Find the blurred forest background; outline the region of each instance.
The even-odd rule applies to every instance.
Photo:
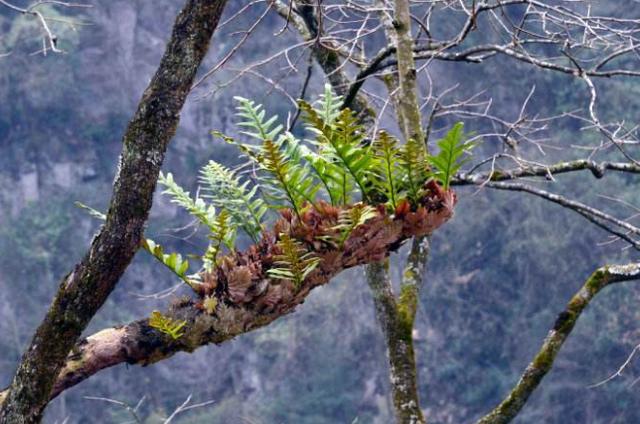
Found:
[[[40,48],[42,40],[33,36],[38,24],[0,7],[0,52],[14,52],[0,59],[0,375],[0,388],[8,384],[24,348],[50,302],[58,280],[82,254],[99,224],[73,204],[77,200],[103,210],[110,195],[123,131],[159,59],[181,0],[113,0],[68,13],[91,23],[74,32],[67,28],[58,37],[67,54],[29,55]],[[603,243],[607,235],[571,212],[525,195],[467,187],[458,189],[459,202],[454,219],[435,234],[426,285],[422,293],[415,334],[423,406],[431,423],[466,423],[478,418],[501,400],[526,366],[567,300],[598,265],[627,261],[631,253]],[[213,404],[181,416],[176,422],[266,423],[392,423],[385,348],[362,269],[355,269],[313,293],[303,307],[283,320],[218,347],[212,346],[147,367],[115,367],[62,394],[48,407],[46,423],[119,423],[131,418],[121,408],[84,397],[105,396],[134,405],[144,396],[140,415],[150,424],[174,410],[191,393],[195,402],[213,400]],[[640,399],[635,381],[640,369],[633,361],[623,376],[597,388],[587,388],[615,371],[640,341],[638,290],[632,283],[607,289],[581,318],[548,377],[519,416],[517,423],[640,423]],[[229,86],[216,88],[248,64],[297,41],[295,32],[282,31],[283,19],[271,13],[224,69],[192,93],[164,166],[191,192],[197,189],[197,170],[211,158],[227,164],[237,163],[237,153],[208,134],[212,128],[234,135],[234,94],[253,99],[284,119],[295,110],[291,102],[261,78],[248,76]],[[537,86],[530,109],[548,115],[564,111],[571,103],[584,107],[588,100],[584,87],[569,78],[497,58],[488,67],[453,63],[436,65],[432,74],[442,87],[459,83],[470,92],[484,90],[499,113],[515,117],[530,87]],[[148,296],[178,284],[173,276],[141,251],[88,332],[136,319],[167,303]],[[189,218],[161,196],[156,197],[147,233],[173,251],[198,252],[205,244],[204,237],[190,236]],[[622,193],[623,200],[640,205],[640,194],[634,177],[609,174],[602,181],[581,175],[561,177],[567,194],[597,206],[608,193]],[[620,119],[640,117],[640,81],[620,79],[602,82],[601,103],[605,117]],[[223,26],[216,34],[207,64],[214,65],[237,40],[233,26]],[[306,75],[282,74],[277,60],[262,71],[296,97]],[[619,9],[639,7],[634,0],[601,0],[598,7]],[[568,123],[554,137],[581,140],[579,125]],[[309,98],[321,92],[325,76],[316,68],[311,80]],[[240,19],[248,26],[263,11],[250,9]],[[228,16],[239,9],[242,2],[229,2]]]

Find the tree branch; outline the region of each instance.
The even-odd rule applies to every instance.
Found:
[[[477,424],[505,424],[511,422],[526,403],[529,397],[539,385],[542,380],[551,369],[558,353],[573,329],[581,314],[595,296],[603,289],[611,284],[640,279],[640,262],[621,266],[605,266],[595,271],[587,280],[581,289],[575,294],[567,305],[564,311],[559,314],[554,326],[549,332],[543,344],[531,363],[527,367],[517,384],[499,406],[477,422]]]
[[[390,216],[379,210],[375,217],[356,228],[340,248],[332,243],[316,248],[317,243],[312,243],[314,255],[322,259],[317,268],[297,288],[289,281],[270,278],[267,272],[273,265],[278,247],[275,242],[275,234],[289,233],[292,238],[309,229],[312,223],[317,228],[334,229],[338,215],[336,210],[308,212],[300,221],[295,217],[285,217],[274,224],[274,233],[266,233],[261,242],[242,252],[236,252],[220,258],[220,266],[212,273],[204,274],[199,299],[179,299],[166,313],[171,319],[185,321],[184,335],[176,340],[150,326],[147,318],[126,325],[101,331],[76,344],[70,352],[50,394],[51,398],[106,368],[122,363],[148,365],[170,357],[179,352],[191,352],[200,347],[211,343],[220,344],[239,335],[267,325],[279,318],[294,311],[306,298],[313,288],[326,284],[336,275],[346,269],[382,260],[412,237],[430,234],[442,225],[452,216],[455,199],[453,192],[443,192],[432,186],[436,193],[429,198],[442,204],[438,209],[429,211],[424,209],[397,216]],[[215,299],[216,307],[210,312],[204,305],[205,299]],[[406,331],[410,341],[411,333],[410,326]],[[330,233],[323,233],[325,241]],[[311,237],[317,241],[321,237]],[[0,397],[7,396],[4,391]]]
[[[610,162],[606,161],[598,163],[592,160],[583,159],[574,161],[562,162],[547,166],[533,166],[523,167],[511,170],[503,170],[493,171],[489,173],[461,174],[457,175],[450,184],[454,185],[479,184],[488,181],[501,181],[512,180],[527,177],[551,177],[554,175],[584,170],[588,170],[598,179],[604,177],[606,171],[610,170],[620,172],[624,172],[640,174],[640,166],[633,163],[623,162]]]

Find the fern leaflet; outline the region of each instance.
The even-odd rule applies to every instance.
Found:
[[[186,321],[176,320],[164,315],[159,311],[153,311],[150,317],[148,322],[150,326],[156,329],[165,334],[169,335],[172,339],[177,340],[185,333],[181,331],[184,327],[186,325]]]
[[[361,203],[357,203],[350,208],[340,211],[338,218],[338,224],[333,228],[340,231],[341,233],[338,243],[341,249],[343,247],[345,242],[356,228],[377,215],[376,209],[372,206]]]
[[[297,288],[299,288],[308,275],[319,265],[321,259],[317,257],[311,252],[306,251],[302,244],[284,233],[277,244],[283,253],[276,256],[274,264],[278,267],[267,270],[267,273],[270,277],[280,279],[292,281]]]
[[[449,190],[450,182],[453,177],[467,160],[462,158],[463,155],[471,150],[475,145],[474,143],[468,143],[464,141],[465,136],[462,123],[456,123],[452,129],[440,140],[436,143],[440,149],[437,155],[429,155],[427,159],[429,163],[433,168],[433,176],[442,186],[445,190]]]
[[[249,190],[249,181],[242,182],[235,172],[214,161],[210,161],[201,171],[200,181],[204,185],[206,194],[202,197],[207,198],[215,207],[224,208],[230,215],[235,226],[242,228],[256,243],[259,241],[263,219],[267,211],[266,203],[260,197],[256,197],[257,185]]]

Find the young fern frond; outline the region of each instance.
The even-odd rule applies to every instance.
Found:
[[[230,250],[234,249],[236,230],[235,224],[231,222],[230,215],[226,210],[222,210],[217,216],[213,226],[209,235],[210,243],[203,257],[204,266],[207,271],[211,271],[217,265],[217,258],[225,245]]]
[[[327,154],[322,154],[322,150],[315,152],[305,146],[300,146],[302,156],[309,164],[311,169],[321,183],[328,195],[331,204],[336,206],[347,202],[343,199],[348,198],[348,193],[352,192],[354,187],[352,181],[344,170],[334,162],[327,158]]]
[[[177,253],[166,254],[162,246],[150,239],[143,238],[140,245],[145,250],[182,280],[184,282],[188,285],[193,288],[197,282],[190,279],[187,274],[189,267],[189,263],[187,259],[183,259],[181,255]]]
[[[262,222],[267,211],[267,206],[263,199],[256,197],[257,187],[249,188],[250,181],[242,182],[235,172],[214,161],[210,161],[201,171],[200,180],[204,187],[206,197],[216,208],[223,208],[229,213],[234,225],[244,230],[255,243],[259,241],[262,228]]]
[[[330,84],[326,83],[324,86],[324,92],[320,95],[320,99],[317,101],[318,107],[317,109],[325,123],[330,123],[334,122],[340,113],[343,100],[343,96],[336,95],[333,91]]]
[[[233,98],[239,102],[236,115],[243,119],[238,125],[248,129],[248,131],[242,131],[243,134],[262,141],[269,140],[277,140],[284,127],[279,124],[275,124],[278,118],[277,116],[273,116],[265,120],[266,113],[262,104],[257,104],[253,101],[242,97],[237,96]]]
[[[332,122],[325,121],[320,111],[316,110],[308,102],[300,101],[299,105],[304,112],[309,128],[317,137],[313,142],[329,161],[337,166],[341,173],[338,177],[339,185],[342,189],[341,197],[345,205],[350,202],[350,196],[348,179],[352,179],[359,188],[364,201],[369,201],[369,181],[375,172],[375,160],[371,155],[368,147],[363,145],[364,134],[363,127],[358,123],[357,119],[349,109],[342,110]]]
[[[319,265],[321,259],[305,249],[301,243],[292,238],[287,234],[282,234],[277,246],[281,249],[282,254],[276,256],[274,264],[278,267],[267,270],[268,277],[292,281],[297,288],[299,288],[308,275]]]
[[[263,191],[273,205],[277,207],[290,206],[299,218],[304,202],[314,202],[316,193],[319,187],[311,176],[307,167],[292,160],[292,153],[285,148],[284,152],[277,143],[266,139],[257,158],[258,164],[265,173],[258,178],[262,184]]]
[[[156,310],[152,312],[148,322],[150,326],[165,334],[169,335],[172,339],[176,340],[185,334],[181,331],[185,326],[187,322],[186,321],[176,320],[164,315],[159,311]]]
[[[430,168],[427,160],[426,149],[423,143],[410,138],[400,149],[398,163],[400,167],[402,188],[407,193],[407,197],[411,203],[416,204],[420,197],[423,184],[429,177]]]
[[[363,224],[368,220],[377,216],[377,212],[375,208],[369,205],[366,205],[362,203],[354,204],[351,208],[343,210],[339,213],[338,220],[338,224],[333,228],[341,232],[338,242],[341,249],[344,245],[344,244],[354,230],[359,226]]]
[[[401,173],[398,168],[398,164],[401,152],[400,151],[397,140],[384,131],[381,131],[372,146],[374,154],[378,161],[377,179],[375,184],[383,193],[394,211],[399,201],[401,180]]]
[[[192,215],[198,219],[201,223],[210,228],[215,220],[215,208],[211,205],[207,205],[204,200],[198,197],[195,200],[191,198],[190,194],[175,182],[171,173],[164,175],[161,171],[158,182],[166,188],[161,194],[167,194],[171,196],[171,202],[179,205],[188,211]]]
[[[463,158],[463,155],[471,150],[476,144],[464,142],[465,136],[462,123],[456,123],[452,129],[440,140],[436,143],[440,149],[437,155],[429,155],[427,158],[428,162],[432,167],[432,175],[442,186],[445,190],[449,190],[450,182],[453,177],[467,160]]]

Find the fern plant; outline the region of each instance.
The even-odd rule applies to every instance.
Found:
[[[350,201],[349,178],[357,185],[364,201],[369,201],[369,187],[376,163],[368,147],[363,144],[364,136],[364,130],[352,112],[347,109],[342,110],[332,122],[326,122],[323,118],[322,113],[306,102],[299,101],[300,108],[304,111],[308,125],[308,129],[317,136],[312,142],[321,153],[326,157],[328,162],[337,166],[326,168],[331,171],[337,171],[337,175],[327,175],[326,180],[338,180],[337,192],[332,198],[338,197],[347,205]]]
[[[187,210],[192,215],[198,219],[204,225],[211,228],[215,221],[215,208],[211,205],[207,205],[202,198],[196,196],[195,200],[191,198],[190,194],[174,181],[173,175],[169,173],[165,175],[161,171],[158,182],[166,188],[161,194],[166,194],[171,196],[171,202],[177,204]]]
[[[442,185],[443,189],[448,190],[450,186],[451,179],[460,169],[462,165],[469,160],[462,157],[471,150],[475,145],[474,143],[465,142],[465,136],[462,123],[456,123],[452,129],[440,140],[436,143],[439,148],[438,155],[429,155],[427,158],[428,163],[432,166],[432,176]]]
[[[211,204],[220,209],[224,208],[229,214],[234,225],[242,229],[255,243],[259,242],[262,224],[268,208],[264,200],[257,195],[258,185],[249,186],[250,181],[242,182],[235,172],[214,161],[210,161],[201,171],[200,180],[204,187],[206,194],[202,196],[209,200]]]
[[[222,210],[217,216],[209,234],[210,243],[203,257],[204,265],[205,269],[209,271],[216,267],[218,255],[225,245],[230,250],[234,249],[236,231],[236,227],[231,221],[230,216],[227,210]]]
[[[270,277],[280,279],[292,281],[297,288],[299,288],[308,275],[319,265],[321,259],[305,249],[301,243],[286,234],[282,234],[277,245],[283,253],[275,257],[274,263],[277,267],[268,270],[267,273]]]
[[[186,321],[176,320],[164,315],[159,311],[156,310],[152,312],[150,317],[148,321],[150,326],[156,329],[165,334],[169,335],[172,339],[176,340],[185,334],[182,331],[186,324]]]
[[[407,197],[411,203],[416,204],[420,198],[423,184],[430,176],[430,168],[426,153],[426,149],[423,143],[410,138],[399,150],[398,164],[401,170],[401,177],[398,183],[406,193]]]
[[[343,210],[339,213],[338,220],[338,224],[333,228],[341,232],[338,242],[340,248],[342,248],[349,237],[356,228],[377,215],[376,209],[370,205],[366,205],[362,203],[354,204],[351,208]]]
[[[401,195],[401,181],[402,175],[399,166],[401,151],[398,146],[397,140],[384,131],[381,131],[373,144],[373,151],[375,156],[378,160],[378,165],[376,174],[378,178],[375,180],[375,184],[385,196],[394,211]]]
[[[403,145],[386,132],[379,133],[371,145],[365,142],[365,131],[351,110],[341,108],[342,99],[325,86],[325,92],[316,103],[299,102],[311,138],[301,141],[277,123],[277,116],[268,117],[264,107],[250,100],[238,97],[237,115],[240,119],[241,133],[254,141],[246,144],[217,132],[213,132],[239,149],[248,160],[243,166],[251,165],[252,177],[247,178],[211,160],[201,171],[200,181],[204,188],[204,195],[193,197],[176,183],[171,174],[161,175],[159,180],[174,202],[185,208],[209,229],[209,245],[203,256],[204,268],[209,271],[215,267],[224,249],[234,250],[236,229],[242,229],[255,243],[259,242],[269,208],[290,208],[297,217],[299,225],[313,227],[313,214],[305,214],[307,208],[319,207],[318,197],[328,198],[333,206],[345,206],[337,210],[337,223],[325,233],[315,234],[316,238],[342,248],[355,231],[378,213],[376,204],[383,204],[391,211],[404,210],[410,204],[415,207],[423,200],[425,183],[432,178],[448,191],[452,178],[465,162],[464,155],[475,145],[464,141],[463,124],[456,124],[437,144],[439,153],[429,156],[422,141],[409,140]],[[302,243],[285,232],[279,235],[277,246],[279,254],[274,257],[273,267],[267,271],[268,277],[291,281],[298,289],[322,260]],[[144,247],[191,286],[200,282],[187,276],[188,262],[176,254],[167,254],[149,239]],[[214,297],[207,298],[206,311],[211,314],[215,312],[218,300]],[[360,191],[360,202],[352,206],[355,191]]]

